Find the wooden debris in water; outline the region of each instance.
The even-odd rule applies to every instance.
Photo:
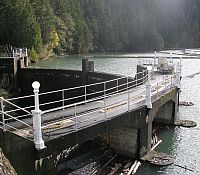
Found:
[[[174,161],[173,157],[172,157],[169,155],[165,153],[160,153],[153,150],[150,150],[148,154],[141,158],[141,160],[143,160],[155,165],[164,166],[169,165],[174,163]]]
[[[112,158],[107,161],[105,164],[97,171],[97,169],[91,173],[91,175],[97,174],[96,173],[98,174],[105,168],[117,157],[117,154],[115,154],[113,157],[111,157]],[[98,173],[97,172],[98,172]]]
[[[179,102],[179,106],[193,106],[194,104],[195,103],[184,101],[183,102]]]
[[[193,78],[195,76],[200,74],[200,72],[195,72],[197,73],[194,73],[190,75],[186,76],[189,78]]]
[[[177,120],[174,125],[176,126],[189,127],[196,127],[197,125],[197,123],[193,121],[187,120]]]
[[[128,173],[126,174],[128,175],[135,174],[136,173],[138,169],[141,164],[140,162],[136,160],[132,166],[131,167]]]
[[[151,149],[152,150],[154,150],[162,141],[163,140],[159,140]]]
[[[192,172],[196,172],[195,171],[185,166],[180,165],[178,164],[174,164],[174,165],[184,169]]]
[[[111,168],[112,169],[110,173],[107,175],[112,175],[116,173],[122,166],[122,164],[120,162],[119,164],[115,163],[115,167]]]

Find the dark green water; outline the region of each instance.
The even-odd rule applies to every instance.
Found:
[[[148,164],[142,164],[142,165],[136,175],[166,175],[164,174],[173,175],[200,175],[200,75],[197,75],[191,79],[186,76],[200,71],[200,59],[182,59],[182,79],[181,88],[180,101],[190,101],[194,103],[194,106],[187,107],[185,106],[180,106],[177,118],[182,119],[188,119],[197,122],[197,127],[193,128],[184,128],[180,127],[168,128],[163,129],[159,134],[159,138],[163,140],[163,143],[156,149],[159,151],[165,152],[173,156],[175,160],[175,164],[181,165],[191,169],[196,172],[189,171],[174,165],[169,166],[165,167],[155,167]],[[105,58],[91,58],[91,60],[94,60],[95,67],[95,71],[105,72],[112,73],[134,76],[136,66],[139,61],[137,58]],[[69,69],[81,69],[81,56],[69,56],[65,57],[56,59],[49,59],[33,65],[35,67],[62,68]]]

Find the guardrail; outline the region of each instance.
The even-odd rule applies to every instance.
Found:
[[[25,56],[26,58],[28,55],[28,53],[27,48],[13,48],[13,50],[11,52],[7,53],[0,53],[0,58],[9,58],[20,57],[20,58]]]

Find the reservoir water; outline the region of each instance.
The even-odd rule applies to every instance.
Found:
[[[200,175],[200,74],[198,74],[192,78],[186,77],[194,73],[200,72],[200,59],[186,58],[182,60],[182,79],[181,86],[180,101],[190,101],[194,103],[194,106],[180,106],[179,109],[177,118],[182,119],[187,119],[195,121],[197,123],[197,127],[193,128],[173,127],[168,128],[168,127],[162,129],[158,134],[159,138],[163,140],[163,143],[156,150],[167,153],[174,157],[175,161],[174,165],[163,167],[157,167],[147,164],[143,163],[136,175],[166,175],[164,174],[173,175]],[[126,75],[130,76],[134,76],[136,70],[136,66],[143,58],[130,57],[132,56],[130,54],[127,58],[122,56],[124,55],[112,56],[107,57],[106,55],[104,56],[92,57],[89,59],[94,60],[95,67],[95,71],[112,73]],[[63,68],[66,69],[81,69],[81,56],[66,56],[66,57],[44,60],[39,63],[31,65],[34,67]],[[187,170],[176,165],[178,165],[185,167],[192,170],[192,171]]]

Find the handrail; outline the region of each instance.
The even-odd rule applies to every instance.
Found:
[[[109,96],[109,94],[105,94],[107,95],[105,96],[104,95],[97,98],[93,98],[88,100],[86,100],[76,103],[71,104],[58,107],[47,110],[45,110],[41,113],[43,114],[52,112],[57,111],[62,109],[66,109],[67,108],[72,107],[76,104],[77,105],[88,103],[93,101],[97,99],[104,99],[106,97],[107,98],[108,96],[111,97],[113,96]],[[118,86],[119,87],[125,86],[126,85],[131,83],[133,82],[125,82],[125,83]],[[109,90],[107,89],[103,90],[99,92],[98,90],[96,93],[101,93]],[[121,91],[122,91],[121,93],[123,93],[124,89],[125,91],[127,88],[127,87],[124,88],[117,91]],[[112,92],[114,93],[110,93],[112,94],[116,94],[117,92]],[[143,79],[147,78],[147,77],[146,75]],[[119,94],[120,94],[119,92],[118,93]]]
[[[108,80],[103,82],[99,82],[91,84],[79,86],[70,88],[55,90],[56,91],[52,91],[41,93],[40,92],[39,96],[45,95],[53,93],[65,91],[78,89],[83,88],[86,86],[87,87],[88,87],[101,84],[106,83],[107,83],[118,80],[124,79],[128,78],[124,76],[125,77],[115,78],[117,79]],[[9,101],[21,99],[30,97],[34,97],[34,95],[28,95],[26,96],[17,97],[13,98],[7,99]],[[146,69],[145,71],[139,72],[134,75],[140,74],[148,71]]]
[[[2,111],[0,112],[15,120],[27,126],[28,127],[32,128],[33,127],[24,122],[18,119],[17,118],[10,115],[5,112]]]
[[[145,82],[147,78],[147,70],[142,70],[144,71],[138,72],[136,73],[135,78],[137,79],[133,79],[127,83],[127,82],[119,84],[119,81],[124,80],[126,81],[127,77],[122,77],[105,81],[106,82],[99,82],[87,85],[83,85],[81,86],[64,89],[53,91],[41,93],[39,95],[40,97],[44,95],[47,95],[55,93],[62,93],[62,97],[60,99],[53,101],[42,103],[41,102],[40,106],[44,106],[52,104],[61,103],[63,103],[62,108],[66,108],[65,107],[64,103],[67,101],[78,99],[85,97],[85,102],[87,99],[87,97],[92,97],[90,96],[95,95],[105,92],[103,93],[107,93],[109,90],[116,89],[117,87],[117,91],[125,90],[125,88],[121,89],[122,87],[130,84],[131,83],[136,83],[135,87],[136,86],[138,86]],[[117,86],[112,87],[110,88],[99,90],[96,91],[91,93],[87,93],[88,89],[89,91],[91,86],[91,89],[93,86],[106,84],[111,82],[115,82],[116,80]],[[72,97],[66,98],[65,97],[66,90],[67,91],[79,89],[83,88],[84,88],[85,94],[80,95]],[[25,96],[7,99],[7,101],[21,100],[27,98],[32,98],[35,96],[33,95],[29,95]],[[31,113],[25,109],[29,109],[35,107],[31,105],[32,106],[24,107],[23,108],[23,111]],[[7,113],[8,113],[22,110],[16,106],[17,108],[18,109],[7,111]],[[140,77],[136,75],[141,75],[141,74],[145,77],[138,78]],[[141,83],[138,83],[139,82]]]
[[[20,109],[25,112],[31,115],[33,114],[31,113],[23,108],[22,108],[19,106],[13,103],[12,103],[9,101],[5,99],[2,100],[13,106]]]

